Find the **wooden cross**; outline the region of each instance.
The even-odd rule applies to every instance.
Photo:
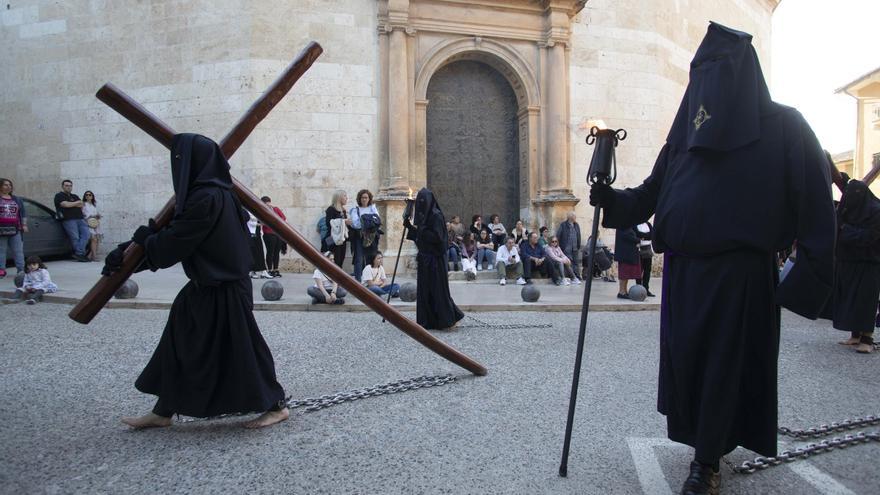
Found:
[[[487,371],[485,367],[436,338],[415,322],[407,318],[346,273],[317,250],[301,235],[241,183],[233,177],[233,189],[245,207],[253,213],[260,221],[269,226],[295,250],[325,274],[399,329],[435,353],[476,375],[485,375]],[[322,52],[321,45],[311,42],[258,100],[247,111],[220,143],[221,150],[227,159],[231,157],[257,125],[287,93],[293,85],[309,68]],[[131,243],[125,252],[121,270],[109,276],[103,276],[71,311],[69,317],[85,325],[90,322],[143,261],[145,251],[141,245]],[[176,132],[109,82],[96,93],[96,97],[119,113],[170,150]],[[169,224],[174,213],[175,199],[173,195],[154,219],[159,229]]]

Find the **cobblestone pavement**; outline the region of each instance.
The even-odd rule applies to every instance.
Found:
[[[120,425],[119,416],[147,412],[153,400],[135,391],[132,384],[156,345],[168,312],[161,310],[107,309],[88,327],[67,320],[69,306],[58,304],[0,306],[3,324],[0,352],[0,490],[5,493],[437,493],[513,493],[664,494],[678,491],[692,454],[688,448],[665,441],[665,422],[655,410],[658,312],[599,312],[591,315],[568,478],[557,477],[579,314],[522,312],[480,313],[479,318],[499,323],[552,324],[551,328],[494,329],[468,328],[437,336],[488,366],[489,376],[476,378],[434,355],[371,313],[260,312],[256,315],[275,356],[279,379],[293,397],[312,397],[425,374],[455,374],[454,384],[350,402],[312,413],[294,412],[288,422],[261,431],[241,429],[242,418],[180,423],[162,430],[133,432]],[[809,322],[786,312],[780,358],[780,424],[801,428],[880,412],[877,377],[880,355],[860,355],[835,343],[844,335],[822,322]],[[880,479],[874,474],[880,443],[847,448],[744,477],[724,469],[724,493],[880,493]],[[755,455],[739,448],[728,457],[737,464]],[[786,448],[804,443],[782,439]]]

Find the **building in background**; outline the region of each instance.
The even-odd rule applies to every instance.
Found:
[[[435,190],[447,215],[500,214],[507,227],[522,217],[530,227],[554,226],[574,208],[586,230],[590,225],[585,176],[592,150],[583,143],[591,122],[600,118],[612,128],[626,128],[630,137],[618,147],[619,186],[635,185],[648,175],[678,107],[688,79],[689,63],[711,20],[752,33],[765,70],[769,74],[770,20],[779,0],[687,0],[615,2],[608,0],[261,0],[231,2],[35,0],[0,11],[0,34],[5,48],[0,55],[0,157],[0,175],[14,179],[17,193],[48,203],[65,177],[74,180],[76,192],[92,189],[101,203],[108,246],[122,240],[164,205],[171,193],[168,151],[94,98],[95,91],[107,81],[114,83],[179,132],[197,132],[219,139],[309,40],[320,42],[325,53],[233,157],[233,173],[258,195],[270,195],[294,227],[318,244],[315,225],[336,189],[372,189],[386,221],[382,249],[395,256],[404,196],[426,185]],[[308,269],[294,252],[283,263],[288,268]]]
[[[880,66],[872,71],[838,89],[836,92],[848,94],[857,100],[856,115],[857,122],[856,131],[856,142],[852,160],[852,167],[849,174],[852,178],[861,179],[867,175],[874,167],[880,167]],[[880,193],[880,182],[874,181],[870,188],[876,194]]]

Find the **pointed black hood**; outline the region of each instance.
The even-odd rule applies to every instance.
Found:
[[[171,149],[171,164],[173,184],[176,196],[175,215],[179,215],[183,210],[190,193],[200,187],[218,187],[231,190],[233,184],[230,172],[230,167],[218,144],[203,135],[185,133],[174,136]]]
[[[751,43],[752,35],[711,22],[707,32],[691,63],[689,83],[667,139],[670,145],[685,151],[708,150],[724,152],[739,148],[759,139],[761,131],[760,124],[761,116],[773,110],[775,106],[772,101],[754,48]]]

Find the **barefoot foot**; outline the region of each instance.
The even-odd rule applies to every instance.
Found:
[[[268,411],[264,413],[257,418],[244,424],[244,427],[250,429],[256,429],[265,427],[287,420],[289,417],[289,411],[286,407],[277,411]]]
[[[140,417],[125,417],[120,421],[134,429],[142,429],[158,427],[166,427],[172,425],[172,418],[157,415],[152,412]]]

